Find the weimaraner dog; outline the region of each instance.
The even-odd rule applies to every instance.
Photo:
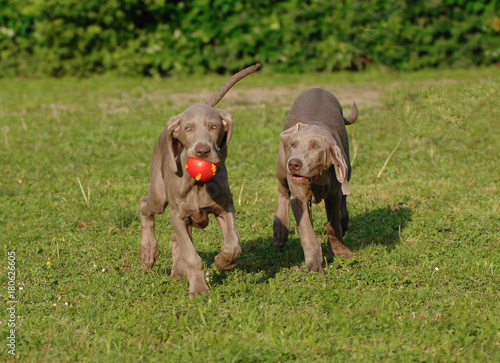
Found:
[[[147,195],[140,199],[141,240],[139,261],[141,268],[145,271],[151,270],[157,256],[157,240],[155,234],[155,224],[154,215],[163,213],[167,205],[170,204],[170,217],[174,232],[172,238],[172,257],[173,263],[171,273],[173,277],[187,276],[190,287],[190,297],[208,294],[210,291],[206,283],[202,260],[194,248],[192,237],[192,227],[205,228],[209,221],[209,214],[214,214],[223,232],[224,238],[222,250],[215,258],[215,265],[222,270],[232,270],[236,265],[235,261],[242,252],[236,227],[233,201],[228,182],[227,170],[224,164],[227,154],[227,146],[231,138],[233,126],[233,118],[230,113],[213,108],[233,85],[242,78],[258,69],[261,65],[257,64],[243,70],[232,77],[204,104],[196,104],[170,119],[155,145],[151,165],[151,181]],[[218,164],[217,172],[213,178],[206,182],[197,181],[186,172],[186,163],[188,158],[195,158]]]
[[[327,231],[329,242],[329,251],[336,256],[353,257],[354,255],[343,242],[343,236],[347,230],[349,217],[346,204],[346,195],[350,194],[349,182],[351,171],[348,137],[345,125],[355,123],[358,113],[357,106],[353,103],[352,114],[349,118],[344,118],[340,103],[334,95],[322,89],[316,88],[302,93],[295,101],[285,121],[283,132],[280,134],[281,142],[277,162],[277,177],[279,181],[278,208],[273,228],[274,240],[277,246],[283,246],[287,242],[290,224],[289,213],[290,203],[297,223],[305,258],[307,270],[322,273],[322,249],[312,225],[311,203],[319,203],[324,199],[328,222]]]

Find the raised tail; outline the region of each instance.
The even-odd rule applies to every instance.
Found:
[[[357,119],[358,115],[358,109],[356,104],[354,103],[353,103],[351,115],[347,118],[344,117],[344,124],[346,125],[350,125],[354,123]]]
[[[234,75],[221,86],[218,91],[217,91],[204,103],[212,107],[216,106],[219,102],[230,89],[239,81],[248,75],[254,72],[262,66],[258,63],[255,64],[244,69]]]

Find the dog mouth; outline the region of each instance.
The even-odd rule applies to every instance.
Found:
[[[198,155],[195,151],[189,150],[188,149],[187,156],[189,158],[191,158],[205,161],[211,163],[216,164],[220,163],[220,158],[218,154],[218,153],[212,151],[210,152],[206,155]]]
[[[293,174],[292,176],[292,180],[294,183],[301,184],[308,184],[311,182],[311,178],[305,177],[297,174]]]

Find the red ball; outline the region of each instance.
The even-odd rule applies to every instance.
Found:
[[[197,181],[205,182],[211,180],[216,173],[218,165],[210,162],[194,158],[188,158],[186,168],[191,177],[192,177]]]

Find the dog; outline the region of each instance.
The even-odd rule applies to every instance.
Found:
[[[336,97],[326,90],[315,88],[302,93],[294,102],[284,124],[284,128],[280,135],[281,141],[277,160],[276,173],[279,182],[277,214],[273,226],[273,238],[276,245],[283,246],[287,243],[290,224],[289,211],[290,204],[297,224],[306,261],[305,270],[323,273],[321,246],[313,228],[311,210],[311,202],[316,204],[324,200],[327,217],[328,248],[330,253],[348,258],[355,256],[344,243],[343,237],[348,228],[349,217],[345,197],[350,194],[349,183],[351,172],[348,137],[345,125],[350,125],[356,121],[358,114],[357,105],[353,103],[351,116],[344,119],[342,107]]]
[[[192,237],[192,227],[205,228],[209,221],[209,214],[214,214],[223,231],[224,239],[223,246],[220,252],[215,258],[215,265],[222,270],[231,270],[235,268],[237,259],[242,252],[236,227],[234,205],[228,182],[227,170],[224,164],[227,154],[227,147],[231,138],[233,126],[233,118],[231,113],[213,108],[234,84],[244,77],[258,69],[261,64],[257,64],[239,72],[232,77],[204,104],[196,104],[170,119],[155,145],[151,163],[151,180],[147,195],[140,199],[141,238],[139,252],[139,264],[143,271],[150,271],[156,259],[158,243],[155,234],[155,214],[162,214],[170,204],[169,212],[174,232],[172,238],[172,264],[171,276],[178,278],[186,276],[189,282],[189,297],[209,294],[210,290],[206,283],[202,260],[194,248]],[[217,171],[213,178],[205,182],[197,181],[186,172],[187,158],[195,158],[218,164]]]

